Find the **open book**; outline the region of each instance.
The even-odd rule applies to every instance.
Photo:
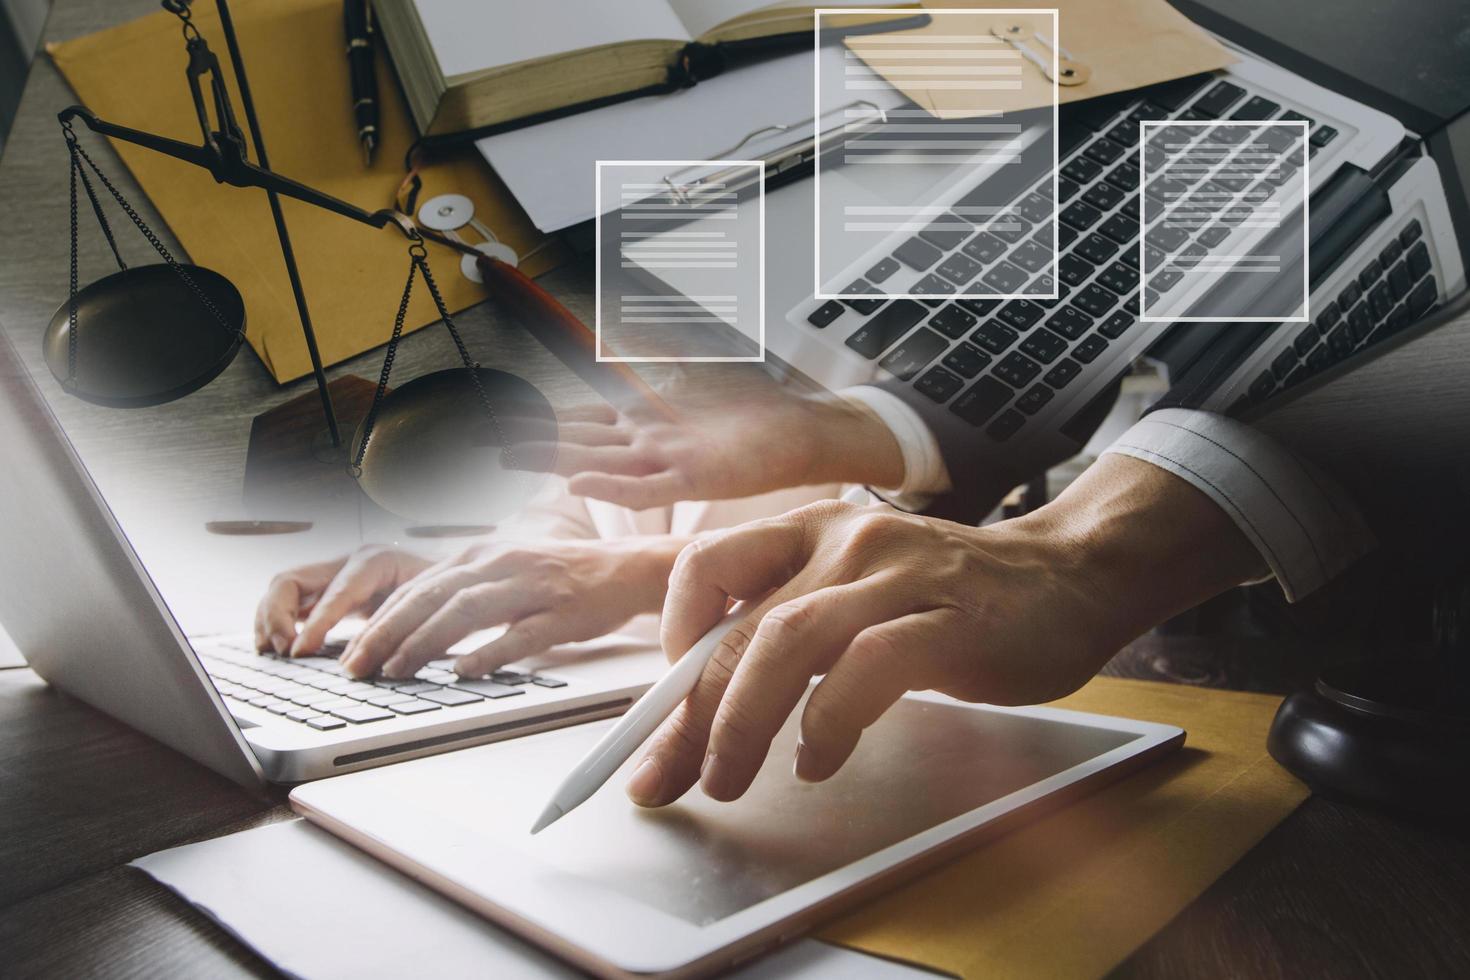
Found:
[[[763,39],[811,34],[818,4],[805,0],[526,0],[375,0],[375,9],[418,128],[426,136],[463,132],[680,83],[716,72],[725,53],[760,46]],[[842,6],[913,6],[890,0],[844,0]],[[862,17],[848,14],[842,18],[845,26]],[[711,51],[693,45],[725,46]],[[864,19],[882,21],[876,13]],[[684,58],[686,51],[702,57]]]

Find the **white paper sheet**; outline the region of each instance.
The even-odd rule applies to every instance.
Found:
[[[303,820],[293,820],[160,852],[131,863],[198,907],[283,972],[310,980],[393,978],[428,975],[437,978],[581,978],[583,974]],[[812,940],[800,941],[731,975],[741,980],[920,980],[935,974]]]
[[[476,145],[540,230],[550,233],[593,218],[595,207],[595,165],[597,160],[658,160],[757,159],[811,135],[814,91],[812,52],[808,50],[731,70],[677,93],[638,99],[482,139]],[[823,92],[836,93],[823,109],[824,116],[851,100],[840,85],[845,66],[841,47],[822,48]],[[864,92],[868,101],[885,110],[907,102],[895,89]],[[791,127],[783,132],[774,132],[730,152],[746,135],[773,124]]]

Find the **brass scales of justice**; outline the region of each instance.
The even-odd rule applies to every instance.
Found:
[[[121,408],[156,406],[185,396],[212,382],[232,361],[244,341],[245,309],[237,288],[219,272],[178,261],[98,167],[77,138],[74,121],[96,133],[166,155],[209,171],[218,183],[265,189],[318,391],[330,448],[325,457],[343,464],[364,492],[387,510],[403,514],[424,491],[424,474],[450,465],[456,476],[493,476],[507,467],[521,473],[512,448],[518,442],[555,443],[555,414],[544,396],[523,378],[476,364],[441,296],[427,262],[427,239],[472,257],[485,284],[532,335],[586,383],[616,405],[632,398],[658,404],[657,395],[626,365],[596,362],[590,332],[574,315],[517,269],[456,239],[424,227],[396,208],[368,211],[271,171],[227,0],[215,1],[258,164],[252,162],[216,57],[191,20],[191,0],[162,0],[162,8],[180,18],[188,59],[186,75],[202,139],[195,145],[107,122],[81,106],[71,105],[58,114],[70,155],[70,294],[43,334],[45,360],[66,393],[95,404]],[[280,202],[282,195],[379,229],[391,226],[404,236],[410,261],[408,277],[371,404],[349,448],[345,448]],[[433,372],[389,390],[389,381],[415,278],[421,276],[460,359],[461,367]],[[120,270],[78,289],[78,187],[81,183]],[[123,259],[91,178],[95,177],[163,260],[161,264],[129,266]],[[464,517],[469,500],[450,499],[437,518],[447,526],[479,527],[486,521]],[[527,469],[549,470],[550,460],[522,460]],[[456,491],[462,499],[487,489],[460,485]]]

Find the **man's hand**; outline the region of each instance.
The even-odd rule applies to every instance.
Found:
[[[666,398],[673,417],[641,406],[620,414],[608,407],[588,407],[562,417],[556,445],[524,444],[515,450],[531,458],[555,458],[554,471],[569,478],[568,491],[638,510],[668,505],[681,500],[717,500],[745,497],[791,487],[847,482],[898,487],[904,476],[900,448],[888,429],[866,409],[838,398],[797,396],[770,384],[757,396],[725,397],[690,392],[687,386]]]
[[[662,628],[664,651],[676,659],[722,616],[733,598],[759,603],[750,616],[730,630],[693,692],[658,732],[627,788],[634,801],[650,807],[673,802],[698,780],[709,797],[731,801],[745,793],[765,759],[772,739],[817,676],[823,675],[804,708],[794,768],[798,778],[814,781],[831,777],[851,755],[863,731],[906,691],[932,689],[969,701],[1015,704],[1052,700],[1080,687],[1128,640],[1158,622],[1262,571],[1263,563],[1244,537],[1209,499],[1162,469],[1122,456],[1106,456],[1055,502],[1026,517],[979,529],[885,510],[825,502],[699,540],[680,555],[670,581]]]
[[[636,614],[658,611],[663,600],[669,569],[686,538],[650,537],[618,541],[489,543],[472,548],[457,558],[432,567],[398,587],[375,611],[363,630],[350,641],[341,658],[350,675],[361,678],[380,671],[390,677],[408,677],[474,631],[505,625],[506,633],[458,659],[454,669],[463,676],[478,677],[559,644],[594,639],[620,627]]]
[[[262,651],[273,650],[278,654],[306,655],[318,652],[328,631],[347,616],[375,610],[388,594],[430,566],[427,560],[403,551],[375,546],[363,548],[349,556],[296,568],[274,576],[257,608],[254,627],[256,648]]]

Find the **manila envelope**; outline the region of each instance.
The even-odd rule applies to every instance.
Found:
[[[1129,90],[1225,67],[1236,60],[1233,55],[1163,0],[1003,0],[994,8],[1037,10],[1037,14],[943,13],[944,9],[973,10],[978,6],[969,0],[928,0],[923,5],[935,14],[925,27],[891,34],[857,35],[846,39],[846,45],[874,70],[919,106],[940,118],[965,118],[1050,105],[1054,93],[1061,104]],[[946,68],[944,53],[921,61],[916,70],[913,57],[893,59],[895,38],[922,39],[920,51],[948,48],[940,38],[953,37],[955,47],[968,50],[1004,47],[1004,42],[988,40],[992,26],[1014,22],[1052,41],[1050,9],[1056,9],[1062,49],[1089,71],[1086,82],[1076,85],[1054,85],[1033,62],[1021,60],[1020,86],[988,85],[982,94],[957,84],[925,84],[925,79]],[[1052,52],[1037,39],[1026,44],[1049,65]],[[970,40],[977,35],[988,39],[983,42]]]
[[[379,49],[377,68],[381,140],[371,168],[364,166],[351,106],[340,0],[235,0],[233,16],[273,171],[371,211],[391,207],[415,133],[385,50]],[[281,384],[310,373],[310,361],[266,196],[260,189],[218,185],[207,171],[135,146],[115,141],[114,148],[194,263],[214,269],[234,282],[245,300],[247,338],[272,376]],[[377,229],[291,199],[280,198],[323,360],[329,366],[387,342],[408,272],[407,242],[395,228]],[[187,59],[177,17],[161,11],[104,31],[48,46],[49,53],[84,105],[107,121],[197,144],[201,139],[185,76]],[[521,269],[532,277],[553,268],[566,257],[561,245],[539,234],[472,145],[440,152],[424,171],[420,203],[439,193],[465,194],[476,204],[476,217],[522,257]],[[449,310],[456,312],[487,298],[483,288],[460,275],[458,254],[430,242],[430,263]],[[221,63],[240,124],[248,127],[214,4],[193,6],[193,21]],[[413,291],[405,331],[438,321],[431,297],[421,286]],[[126,249],[132,231],[114,223]],[[466,229],[465,240],[478,245],[478,233]],[[78,125],[84,145],[92,138]]]

